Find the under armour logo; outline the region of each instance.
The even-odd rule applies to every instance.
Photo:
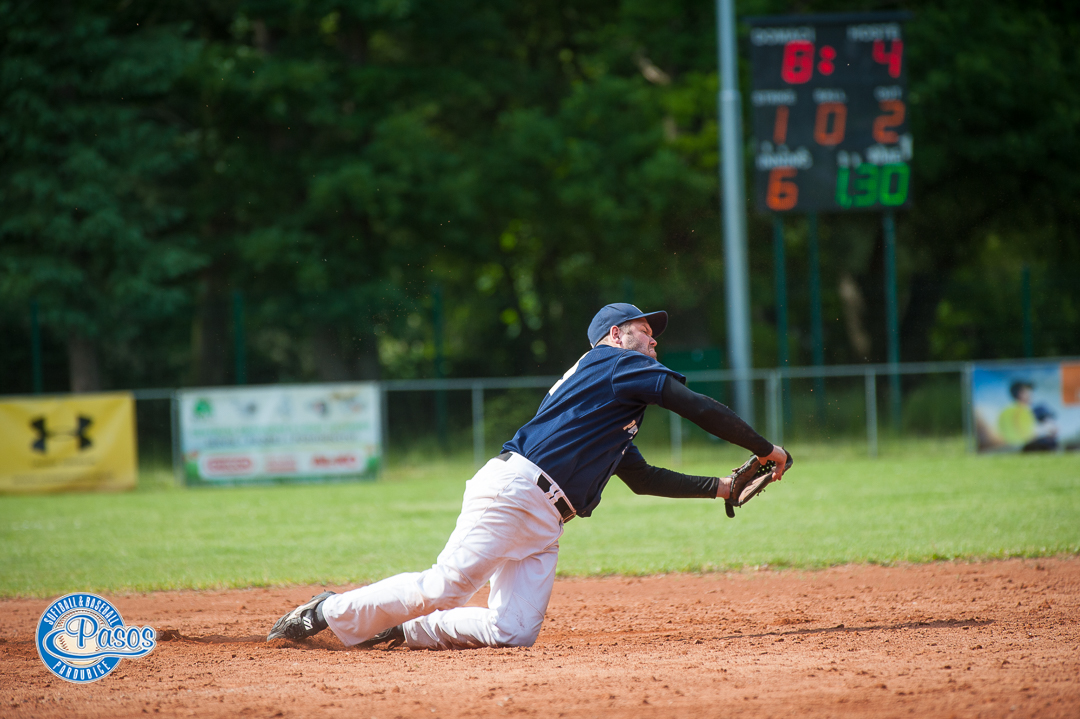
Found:
[[[91,418],[81,415],[77,416],[77,427],[70,431],[53,432],[48,429],[45,417],[40,417],[30,421],[30,426],[37,433],[37,438],[32,442],[31,447],[34,451],[45,453],[47,449],[47,443],[50,438],[57,437],[71,437],[77,440],[79,451],[84,450],[92,446],[92,440],[85,434],[93,422]]]

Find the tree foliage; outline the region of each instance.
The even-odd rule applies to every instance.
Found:
[[[159,105],[183,70],[196,58],[197,48],[181,26],[142,27],[111,16],[105,3],[81,3],[71,8],[49,3],[6,3],[0,5],[4,49],[0,75],[3,109],[0,113],[0,294],[6,302],[27,304],[30,297],[40,300],[44,324],[68,343],[72,360],[72,383],[85,389],[97,384],[96,346],[107,344],[119,355],[134,345],[139,329],[176,318],[185,308],[187,296],[182,279],[199,263],[182,228],[183,205],[172,182],[188,157],[176,143],[177,131]]]
[[[626,299],[673,312],[667,347],[724,345],[723,262],[718,210],[715,21],[712,4],[634,0],[568,3],[461,0],[206,0],[151,5],[84,2],[70,6],[10,1],[0,3],[0,244],[0,333],[25,338],[27,305],[37,298],[50,341],[66,344],[71,365],[101,355],[105,386],[230,382],[234,292],[245,298],[251,381],[560,372],[584,350],[584,328],[599,304]],[[904,359],[993,357],[1019,355],[1019,308],[1020,266],[1028,263],[1036,277],[1039,353],[1080,353],[1077,218],[1080,101],[1077,24],[1068,9],[1051,2],[900,2],[915,15],[907,30],[915,154],[914,207],[899,219]],[[821,218],[828,362],[880,360],[884,354],[880,227],[872,215]],[[756,365],[775,363],[770,219],[751,214],[750,246]],[[788,221],[793,361],[809,362],[805,224]],[[739,15],[882,9],[870,2],[746,0]],[[0,349],[3,391],[27,390],[26,352]],[[432,297],[443,297],[446,357],[436,368]]]

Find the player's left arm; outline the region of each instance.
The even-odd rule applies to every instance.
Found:
[[[662,468],[649,465],[635,445],[631,444],[614,472],[635,494],[676,498],[725,498],[726,494],[721,491],[721,479],[716,477],[698,476],[685,474]]]
[[[785,469],[787,454],[783,448],[769,442],[755,431],[752,427],[726,406],[712,398],[692,391],[675,378],[669,375],[666,379],[662,392],[662,406],[667,409],[693,422],[706,431],[719,438],[747,449],[757,456],[762,464],[774,461],[773,481],[780,480]]]

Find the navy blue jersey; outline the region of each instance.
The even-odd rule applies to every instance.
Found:
[[[640,428],[646,406],[651,404],[662,405],[661,396],[666,378],[670,375],[685,383],[685,377],[669,369],[654,359],[636,351],[601,345],[587,352],[548,392],[534,418],[524,425],[502,449],[523,455],[544,470],[561,488],[580,516],[589,516],[600,500],[602,491]]]

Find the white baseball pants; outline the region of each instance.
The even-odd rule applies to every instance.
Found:
[[[321,608],[331,630],[347,646],[357,644],[401,623],[410,649],[459,649],[489,646],[532,646],[539,633],[552,591],[563,521],[545,493],[534,483],[541,470],[529,460],[515,454],[506,461],[492,459],[466,483],[462,508],[455,529],[434,565],[426,571],[396,575],[365,587],[328,597]],[[487,608],[462,606],[489,580],[491,587]]]

